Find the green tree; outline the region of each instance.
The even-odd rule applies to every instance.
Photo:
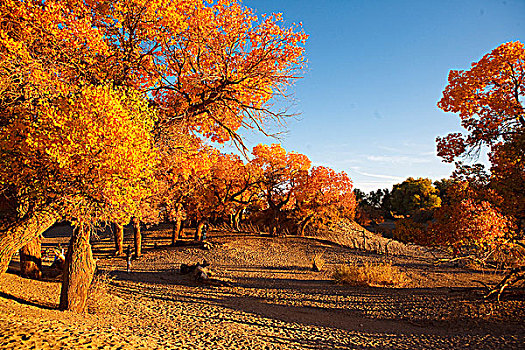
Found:
[[[392,208],[396,213],[403,215],[408,215],[412,214],[416,211],[430,209],[440,207],[441,203],[438,189],[434,187],[431,180],[427,178],[421,178],[415,179],[410,177],[400,184],[394,185],[391,195],[390,200]]]

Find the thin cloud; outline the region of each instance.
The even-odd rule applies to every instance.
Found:
[[[402,156],[367,156],[367,160],[374,162],[400,163],[430,163],[432,160],[428,157],[422,157]]]
[[[377,148],[385,151],[397,153],[403,153],[403,150],[402,150],[398,148],[390,147],[391,146],[378,145]]]
[[[387,175],[379,174],[373,174],[356,170],[354,169],[353,171],[359,174],[364,176],[377,178],[389,180],[394,181],[402,181],[406,178],[403,177]]]

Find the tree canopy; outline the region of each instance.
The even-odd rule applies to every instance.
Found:
[[[472,63],[472,67],[468,70],[454,70],[450,71],[447,85],[437,106],[447,112],[458,113],[461,120],[461,124],[469,134],[452,133],[443,138],[437,137],[438,153],[446,162],[452,162],[459,156],[472,154],[480,149],[483,145],[491,147],[499,142],[509,139],[517,133],[522,133],[525,126],[525,112],[523,104],[523,97],[525,93],[525,49],[523,43],[517,41],[503,44],[484,56],[480,61]]]
[[[438,207],[441,205],[441,200],[439,196],[439,192],[433,185],[432,180],[421,178],[415,179],[411,177],[399,184],[395,185],[391,193],[390,201],[392,209],[396,212],[403,215],[408,215],[413,213],[418,210],[430,209]]]

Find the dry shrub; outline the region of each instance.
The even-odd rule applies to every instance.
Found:
[[[408,281],[408,277],[390,262],[371,263],[366,262],[361,266],[357,266],[341,265],[336,267],[333,276],[336,282],[356,286],[395,286],[397,287],[405,285]]]
[[[320,253],[315,254],[312,260],[312,270],[318,272],[320,272],[323,268],[324,267],[326,262],[324,258],[323,257],[324,252]]]
[[[116,302],[118,298],[114,297],[109,293],[111,280],[114,279],[107,273],[102,273],[95,275],[89,290],[88,298],[87,303],[87,312],[93,314],[106,314],[114,307]]]

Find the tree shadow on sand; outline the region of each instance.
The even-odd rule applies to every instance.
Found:
[[[204,314],[195,316],[205,319],[219,317],[221,321],[236,322],[268,327],[267,320],[272,320],[292,324],[331,328],[351,332],[360,332],[403,335],[416,334],[432,334],[442,336],[447,336],[459,334],[500,336],[506,334],[520,335],[524,332],[517,332],[516,324],[502,324],[501,320],[455,313],[454,307],[465,304],[482,305],[479,299],[481,288],[458,291],[452,295],[450,288],[411,288],[399,289],[341,286],[325,280],[311,280],[277,279],[270,285],[261,278],[236,279],[233,283],[234,288],[226,287],[220,288],[200,285],[187,276],[178,274],[175,269],[153,272],[143,271],[128,273],[114,270],[111,274],[116,280],[141,283],[138,285],[128,283],[116,287],[126,293],[138,293],[146,297],[168,303],[173,302],[192,304],[212,305],[237,312],[219,312],[220,316]],[[168,292],[158,285],[189,287],[181,289],[175,288]],[[239,317],[238,312],[256,315],[256,319]],[[429,311],[424,315],[414,314],[414,310],[423,308]],[[344,304],[338,300],[338,296],[349,297]],[[333,299],[322,299],[329,294]]]
[[[58,305],[51,305],[51,303],[41,303],[25,299],[0,291],[0,297],[6,299],[12,300],[21,304],[37,307],[42,309],[53,310],[58,310]]]

